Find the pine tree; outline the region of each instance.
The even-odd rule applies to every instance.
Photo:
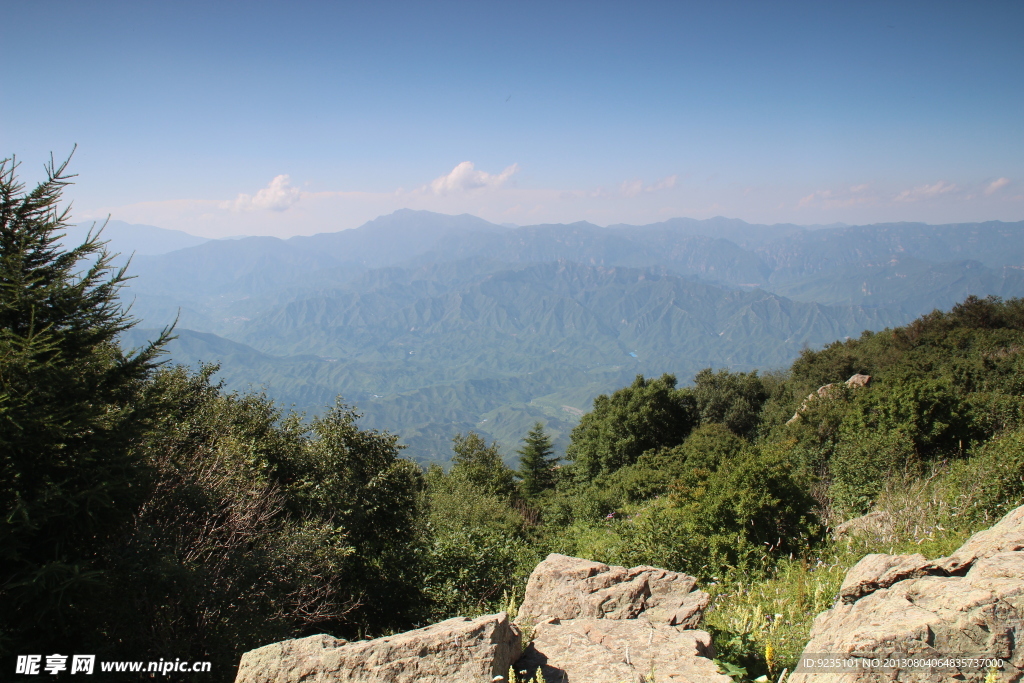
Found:
[[[58,242],[68,224],[69,211],[59,207],[62,192],[71,182],[64,163],[46,165],[46,179],[28,193],[16,178],[17,162],[11,159],[0,161],[0,513],[0,652],[14,646],[52,642],[73,632],[75,618],[91,591],[103,584],[103,572],[96,557],[98,545],[130,515],[144,488],[144,466],[131,447],[146,422],[146,407],[140,399],[142,389],[171,330],[167,329],[156,341],[132,355],[124,355],[117,343],[118,335],[135,324],[116,297],[126,279],[125,268],[116,269],[98,233],[91,233],[82,245],[65,251]]]
[[[550,439],[544,431],[544,425],[538,421],[525,438],[523,448],[517,451],[520,456],[519,474],[523,493],[529,496],[536,495],[542,491],[553,486],[554,471],[553,466],[555,461],[553,447]]]

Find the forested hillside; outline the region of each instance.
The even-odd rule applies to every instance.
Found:
[[[510,460],[520,434],[538,419],[547,422],[560,454],[567,448],[569,431],[594,397],[630,381],[635,374],[675,373],[684,383],[704,366],[741,371],[784,368],[804,348],[817,348],[833,340],[904,323],[935,308],[947,308],[971,295],[1024,296],[1024,231],[1021,224],[828,226],[811,229],[792,225],[763,226],[720,218],[703,221],[676,219],[646,226],[544,225],[515,228],[495,225],[474,217],[400,211],[352,230],[289,239],[259,238],[214,241],[156,256],[135,256],[129,300],[144,324],[125,341],[134,345],[176,318],[181,338],[167,346],[173,358],[196,368],[201,361],[221,363],[221,377],[233,390],[264,387],[273,399],[315,415],[340,394],[362,406],[364,426],[401,432],[410,456],[421,462],[447,461],[451,436],[472,429],[499,443]]]
[[[509,456],[524,428],[538,419],[551,423],[563,453],[568,432],[595,395],[630,380],[636,373],[659,374],[668,368],[689,376],[706,366],[746,368],[783,366],[806,346],[816,346],[857,330],[884,327],[899,320],[887,311],[797,303],[762,291],[729,290],[643,270],[562,263],[526,265],[516,269],[467,261],[413,268],[371,271],[349,286],[278,306],[241,324],[232,337],[247,348],[216,337],[182,332],[180,341],[169,346],[177,361],[218,360],[231,386],[264,385],[275,399],[313,412],[340,392],[363,408],[367,426],[402,428],[403,438],[419,461],[444,461],[452,434],[473,428],[501,441]],[[129,338],[136,343],[151,330]]]

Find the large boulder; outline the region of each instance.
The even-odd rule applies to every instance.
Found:
[[[532,679],[538,668],[549,683],[634,683],[656,680],[660,683],[731,683],[731,679],[716,670],[711,635],[697,628],[710,599],[707,593],[695,589],[696,579],[684,574],[646,566],[627,569],[552,553],[533,571],[515,625],[502,613],[475,619],[455,618],[418,630],[369,641],[351,642],[323,635],[275,643],[244,654],[235,683],[413,683],[466,683],[505,680],[513,662],[522,679]],[[532,644],[522,653],[520,626],[532,635]]]
[[[843,604],[852,604],[861,598],[880,589],[888,588],[899,581],[910,578],[915,578],[934,573],[934,565],[921,554],[906,555],[868,554],[847,573],[840,588],[839,597]]]
[[[523,602],[516,619],[517,623],[535,622],[544,618],[573,619],[581,617],[600,619],[632,619],[643,613],[650,619],[687,627],[695,627],[709,601],[709,594],[695,589],[696,579],[687,575],[647,566],[634,567],[630,569],[552,553],[536,567],[529,578]]]
[[[969,538],[952,556],[929,562],[922,555],[868,555],[846,575],[837,605],[817,617],[799,666],[789,683],[851,683],[881,680],[902,681],[985,681],[990,671],[978,661],[998,659],[1004,662],[996,677],[1001,681],[1017,681],[1024,678],[1024,505],[1005,516],[998,524]],[[883,670],[865,668],[865,660],[905,660]],[[841,670],[820,667],[820,663],[845,665]]]
[[[696,579],[687,575],[646,566],[629,569],[551,553],[532,573],[516,621],[533,639],[515,666],[524,678],[531,678],[539,667],[546,681],[600,683],[614,683],[656,680],[660,682],[729,683],[731,679],[717,671],[710,634],[696,629],[709,602],[709,594],[695,589]]]
[[[244,654],[234,683],[448,683],[491,682],[496,676],[506,676],[510,666],[521,654],[520,630],[509,621],[505,612],[473,619],[458,617],[423,628],[375,640],[352,642],[321,635],[267,645]]]
[[[642,616],[636,619],[606,619],[582,618],[567,620],[551,618],[534,626],[533,641],[515,667],[523,680],[532,680],[538,667],[547,683],[633,683],[644,682],[731,683],[732,679],[720,673],[711,658],[714,653],[710,635],[703,630],[681,629],[650,621]]]

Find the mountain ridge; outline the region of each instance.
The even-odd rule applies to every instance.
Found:
[[[760,226],[733,219],[675,219],[646,226],[597,226],[587,222],[513,227],[496,225],[474,217],[401,210],[355,229],[285,240],[266,237],[204,243],[162,255],[135,257],[136,278],[127,292],[146,326],[157,327],[176,319],[189,340],[172,348],[173,359],[191,364],[223,358],[222,375],[229,387],[266,386],[272,396],[308,412],[319,412],[339,394],[359,407],[368,426],[402,433],[420,462],[445,460],[454,431],[476,430],[499,441],[508,456],[533,421],[545,420],[562,445],[577,412],[588,409],[591,398],[629,382],[635,374],[675,373],[684,384],[703,367],[743,370],[784,367],[805,348],[904,323],[923,313],[974,295],[1024,296],[1024,223],[991,222],[934,226],[912,223],[830,227]]]

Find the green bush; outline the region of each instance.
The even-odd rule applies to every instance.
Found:
[[[720,423],[736,434],[751,439],[756,433],[759,423],[759,416],[763,406],[769,397],[768,387],[756,371],[749,373],[736,373],[721,369],[716,373],[709,368],[701,371],[694,377],[694,386],[689,390],[693,395],[701,424]]]
[[[159,416],[135,448],[152,469],[148,495],[119,534],[94,548],[111,580],[95,606],[86,635],[95,651],[110,655],[211,659],[219,669],[230,669],[240,651],[333,622],[356,605],[356,597],[344,590],[353,552],[344,531],[327,519],[287,514],[287,496],[271,475],[271,463],[305,447],[300,429],[294,420],[281,427],[272,404],[260,395],[224,395],[208,380],[215,368],[209,366],[193,376],[181,368],[159,373],[147,388],[148,400],[158,407]]]
[[[594,400],[593,410],[582,417],[580,424],[572,432],[566,458],[572,461],[575,475],[582,480],[590,480],[600,474],[606,474],[633,463],[646,451],[670,448],[682,443],[698,420],[694,399],[687,392],[676,389],[676,377],[665,373],[660,379],[649,380],[639,375],[630,386],[614,392],[611,396],[601,395]]]
[[[969,458],[951,463],[947,473],[938,483],[940,497],[947,502],[950,515],[955,518],[946,522],[961,527],[969,527],[996,521],[1008,512],[1024,503],[1024,430],[1018,429],[995,438],[981,447]]]
[[[605,530],[588,535],[589,549],[603,553],[598,559],[630,566],[646,564],[682,571],[704,578],[719,576],[730,567],[741,567],[748,571],[761,572],[770,568],[776,557],[805,551],[820,535],[820,528],[813,515],[814,501],[794,477],[791,462],[774,452],[765,452],[748,445],[739,455],[721,463],[716,470],[694,467],[680,473],[671,485],[669,494],[640,504],[628,506],[605,520],[592,523],[589,528]]]
[[[868,431],[845,438],[836,446],[829,462],[831,479],[829,492],[837,513],[845,519],[866,513],[891,477],[909,475],[908,468],[918,465],[912,439],[899,431]]]
[[[505,466],[496,442],[488,446],[483,438],[472,431],[465,435],[457,433],[453,439],[452,477],[464,481],[471,487],[502,498],[510,499],[516,492],[514,472]]]
[[[703,424],[693,431],[681,445],[659,453],[655,456],[644,456],[644,462],[661,463],[661,467],[674,475],[697,468],[715,471],[741,455],[750,445],[747,440],[739,436],[725,424],[717,423]]]
[[[339,633],[354,635],[357,629],[363,632],[381,632],[407,624],[415,613],[420,587],[416,574],[419,506],[424,483],[421,470],[416,464],[401,458],[397,436],[374,430],[362,430],[357,425],[359,414],[339,401],[326,415],[313,420],[300,448],[277,451],[288,456],[272,463],[272,471],[293,514],[297,518],[329,521],[343,531],[346,541],[354,550],[343,581],[346,600],[357,606],[328,625]]]
[[[478,477],[464,476],[458,463],[448,475],[435,466],[427,473],[426,522],[422,529],[422,583],[424,602],[420,607],[421,619],[431,621],[462,615],[474,615],[501,609],[501,597],[523,581],[538,560],[528,538],[529,524],[514,506],[512,497],[495,493],[494,476]],[[456,447],[464,445],[466,440],[456,440]],[[505,482],[506,478],[502,473],[496,480]],[[504,467],[498,458],[497,466]]]

